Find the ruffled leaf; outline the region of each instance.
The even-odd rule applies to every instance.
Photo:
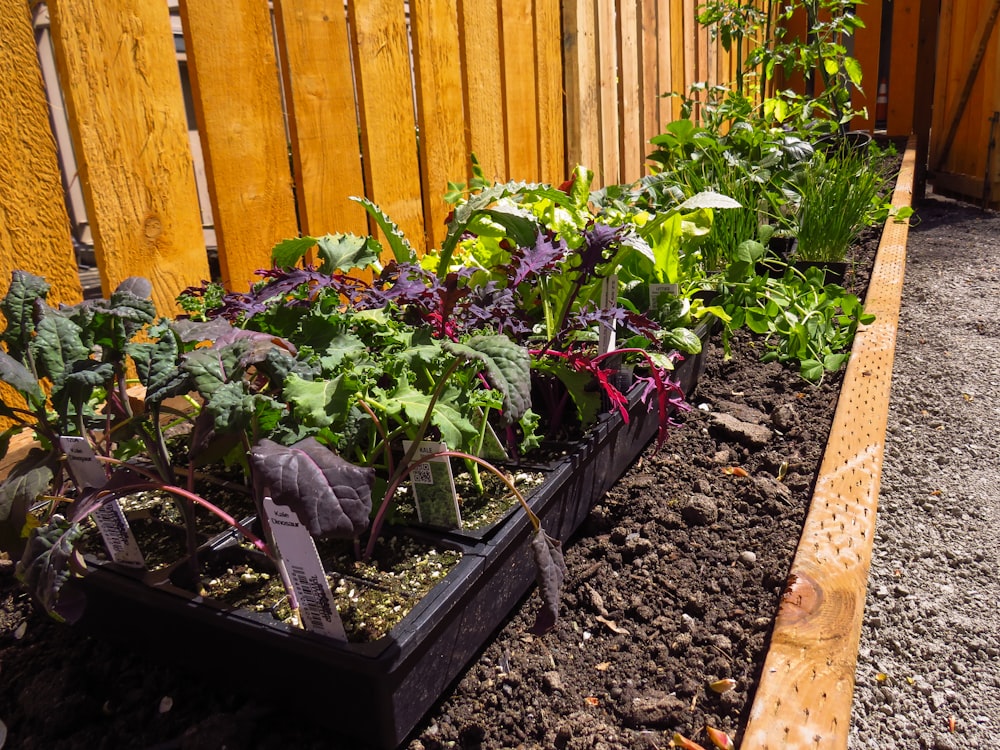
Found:
[[[451,353],[481,363],[485,371],[487,380],[493,388],[497,389],[503,396],[503,417],[509,425],[520,419],[531,405],[530,356],[528,350],[502,335],[484,335],[472,337],[462,345],[444,341],[441,346]]]
[[[47,525],[33,528],[24,553],[16,566],[16,575],[36,601],[53,617],[61,621],[76,622],[83,613],[84,600],[83,593],[67,586],[73,576],[71,562],[76,552],[76,544],[85,531],[79,523],[71,523],[61,515],[55,514]]]
[[[42,278],[24,271],[17,270],[12,273],[10,286],[0,306],[0,311],[6,319],[7,326],[0,340],[7,344],[8,353],[16,359],[22,359],[35,329],[35,313],[36,303],[44,303],[51,286]]]

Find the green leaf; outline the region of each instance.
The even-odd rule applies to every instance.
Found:
[[[37,326],[36,335],[30,344],[30,351],[39,368],[39,374],[43,374],[50,378],[57,387],[61,383],[67,371],[83,360],[89,359],[91,351],[83,342],[84,330],[70,319],[58,313],[54,312],[45,316]]]
[[[316,238],[308,236],[286,239],[276,244],[271,251],[271,259],[274,266],[284,269],[291,269],[319,242]]]
[[[75,622],[83,613],[83,594],[69,589],[66,585],[74,577],[69,564],[75,552],[77,543],[84,533],[83,527],[78,523],[71,523],[59,514],[55,514],[47,525],[32,529],[25,551],[15,569],[16,575],[36,601],[53,617],[61,621]]]
[[[225,383],[230,381],[238,367],[239,353],[235,347],[230,346],[197,349],[188,353],[182,361],[181,368],[191,376],[194,387],[202,396],[209,398]]]
[[[255,411],[255,399],[258,397],[250,393],[246,385],[241,381],[223,383],[213,391],[211,396],[206,400],[204,408],[213,418],[215,431],[220,433],[231,432],[246,429]]]
[[[449,403],[449,397],[459,398],[460,394],[455,389],[447,390],[435,405],[431,417],[431,423],[440,430],[442,439],[449,447],[456,448],[466,447],[479,433],[470,420],[463,416],[461,412]],[[382,401],[388,412],[402,424],[414,429],[422,423],[431,405],[431,396],[413,388],[404,377],[397,385]]]
[[[328,234],[318,240],[318,253],[322,261],[320,268],[321,273],[332,274],[337,271],[344,272],[368,268],[379,260],[379,255],[370,238],[350,234],[339,233]]]
[[[679,212],[687,212],[699,209],[722,209],[743,208],[742,204],[730,197],[711,190],[707,190],[698,193],[684,201],[677,209]]]
[[[507,236],[515,242],[519,247],[531,247],[536,241],[539,231],[538,223],[532,218],[514,211],[509,211],[495,208],[481,212],[492,221],[503,227]]]
[[[737,260],[745,262],[749,264],[754,264],[764,257],[766,250],[763,244],[755,240],[750,239],[742,241],[737,247],[735,255]]]
[[[51,286],[42,278],[18,269],[12,273],[11,284],[0,306],[0,311],[6,319],[7,327],[2,336],[2,341],[6,343],[8,353],[16,359],[22,359],[26,353],[29,341],[35,331],[35,305],[37,300],[45,301]]]
[[[688,328],[681,327],[665,332],[659,339],[664,348],[671,348],[686,354],[696,354],[701,352],[702,348],[702,341],[698,335]]]
[[[345,420],[352,397],[356,392],[357,382],[343,374],[328,380],[308,381],[296,375],[290,375],[284,383],[283,396],[289,403],[294,417],[308,425],[322,428]]]
[[[171,396],[183,393],[190,389],[187,373],[179,367],[180,352],[178,342],[174,335],[168,333],[160,338],[156,343],[143,349],[148,353],[148,357],[141,359],[133,354],[139,380],[146,388],[146,401],[150,403],[158,403]]]
[[[852,57],[846,56],[843,61],[844,68],[847,72],[850,79],[856,86],[860,86],[862,79],[862,67],[859,61]]]
[[[400,228],[375,204],[369,199],[362,197],[351,197],[352,200],[362,205],[383,232],[396,261],[400,263],[416,262],[417,256],[414,250]]]
[[[0,549],[13,553],[19,552],[23,544],[22,534],[30,508],[40,496],[50,492],[56,461],[53,453],[36,448],[30,451],[10,472],[5,480],[0,483]]]
[[[832,372],[838,371],[848,360],[850,356],[849,352],[837,353],[826,355],[823,360],[823,365],[826,370]]]
[[[772,321],[765,311],[758,308],[746,309],[745,318],[745,324],[752,332],[762,335],[767,333],[771,329]]]
[[[39,407],[45,403],[45,395],[34,375],[22,364],[2,350],[0,350],[0,380],[8,384],[24,396],[32,407]]]
[[[800,376],[811,382],[817,382],[822,378],[825,371],[822,363],[813,359],[808,359],[800,361]]]
[[[522,417],[531,404],[530,355],[526,349],[502,335],[485,335],[472,337],[462,345],[446,342],[442,344],[443,348],[455,355],[480,362],[485,369],[487,380],[492,387],[500,391],[503,396],[503,416],[507,424],[511,424]]]
[[[122,351],[129,340],[145,326],[153,323],[156,317],[156,310],[155,305],[149,297],[153,287],[147,279],[140,277],[130,277],[122,282],[112,294],[108,300],[107,308],[109,313],[123,324],[125,339],[115,341],[114,346],[118,351]]]

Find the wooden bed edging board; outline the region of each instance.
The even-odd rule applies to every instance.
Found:
[[[882,234],[864,308],[878,317],[857,333],[813,496],[785,590],[782,595],[769,648],[741,746],[742,750],[846,749],[850,725],[855,671],[873,542],[889,402],[892,369],[904,273],[908,223],[889,219]],[[892,197],[893,207],[911,206],[916,143],[911,135]]]

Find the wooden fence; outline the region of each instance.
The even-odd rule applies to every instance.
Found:
[[[935,98],[929,166],[936,191],[952,193],[988,206],[1000,207],[1000,66],[1000,0],[977,0],[970,2],[942,0],[940,10]]]
[[[209,217],[222,279],[231,288],[246,289],[276,241],[295,235],[370,231],[366,213],[349,197],[364,195],[383,207],[419,248],[440,241],[448,208],[441,199],[449,181],[466,181],[473,152],[490,178],[561,182],[577,162],[596,170],[599,185],[640,177],[648,140],[678,114],[679,102],[659,95],[687,89],[694,81],[727,81],[735,63],[695,22],[696,0],[395,0],[273,0],[204,0],[180,3],[174,10],[163,0],[53,0],[47,7],[51,44],[62,92],[48,103],[36,46],[36,27],[45,14],[21,0],[0,0],[0,49],[5,79],[0,99],[5,115],[0,126],[0,292],[15,267],[43,274],[54,284],[53,298],[68,302],[80,298],[69,221],[65,189],[81,190],[104,292],[132,274],[150,277],[159,310],[172,311],[177,292],[210,276],[203,217]],[[73,154],[56,147],[61,122],[70,136]],[[198,174],[203,160],[208,206],[199,205]],[[60,175],[59,164],[75,164],[75,173]],[[188,131],[192,108],[197,137]]]

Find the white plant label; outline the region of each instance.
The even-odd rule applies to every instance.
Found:
[[[677,284],[665,283],[649,283],[649,294],[650,298],[649,303],[650,309],[654,311],[658,309],[658,298],[665,293],[675,296],[679,294],[679,287]]]
[[[263,499],[263,508],[273,541],[299,604],[301,621],[305,629],[323,634],[337,640],[346,641],[347,637],[313,539],[294,511],[286,506],[275,504],[269,496]]]
[[[421,523],[443,528],[454,529],[462,529],[462,522],[450,459],[445,456],[432,458],[416,467],[409,474],[414,495],[418,518]],[[414,461],[447,450],[445,443],[430,441],[422,441],[414,457]],[[409,452],[412,441],[403,441],[404,450]]]
[[[126,566],[143,567],[145,562],[129,523],[117,500],[110,500],[91,515],[113,561]],[[82,488],[101,488],[107,483],[107,475],[97,459],[89,442],[84,437],[60,436],[60,447],[66,455],[71,474]]]
[[[603,280],[601,288],[601,300],[600,305],[602,310],[609,310],[617,303],[618,288],[618,278],[616,274],[612,274]],[[614,350],[616,346],[616,335],[615,324],[608,325],[600,324],[599,329],[598,354],[602,355]]]

